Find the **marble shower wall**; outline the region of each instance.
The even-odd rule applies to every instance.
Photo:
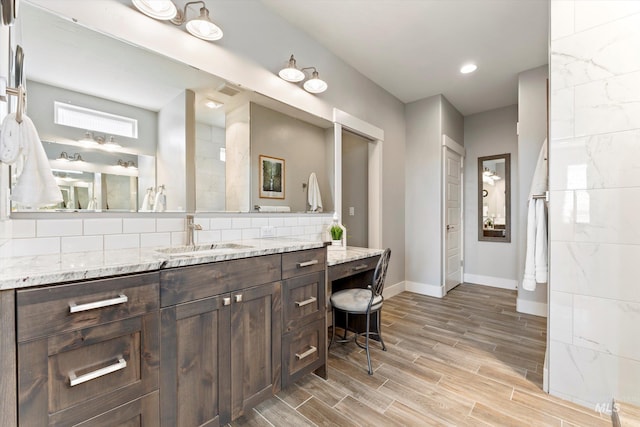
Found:
[[[612,398],[640,405],[640,285],[638,266],[640,262],[640,0],[551,0],[550,105],[550,295],[550,318],[549,379],[550,393],[595,409],[611,402]]]

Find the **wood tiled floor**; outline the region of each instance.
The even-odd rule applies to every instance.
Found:
[[[464,284],[454,289],[443,300],[405,292],[385,301],[383,309],[383,335],[389,351],[372,350],[372,361],[375,372],[372,377],[366,373],[366,353],[352,343],[333,345],[329,357],[329,377],[326,381],[314,375],[310,375],[261,404],[250,414],[234,422],[238,426],[399,426],[452,425],[457,426],[612,426],[609,417],[546,394],[541,390],[546,334],[546,318],[516,313],[514,291]]]

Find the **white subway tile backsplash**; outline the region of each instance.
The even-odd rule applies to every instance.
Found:
[[[292,228],[290,227],[280,227],[276,229],[276,236],[279,237],[290,237],[292,234]]]
[[[36,221],[34,220],[20,219],[22,220],[15,220],[11,222],[12,227],[11,236],[13,238],[32,238],[36,237]]]
[[[37,237],[52,237],[82,235],[83,233],[83,223],[81,219],[56,219],[48,220],[36,220],[36,233]]]
[[[167,232],[163,233],[144,233],[140,235],[140,247],[146,248],[150,247],[165,246],[171,246],[171,233]]]
[[[15,239],[11,240],[11,256],[29,256],[55,254],[61,251],[60,241],[60,237],[48,237],[46,238],[37,238]]]
[[[228,241],[241,240],[242,238],[242,231],[240,230],[221,230],[221,241]]]
[[[221,230],[204,230],[196,232],[195,240],[197,244],[215,243],[221,241]]]
[[[234,217],[233,219],[232,217],[231,227],[234,229],[243,229],[252,227],[251,220],[251,218],[245,217]]]
[[[141,233],[156,232],[156,218],[123,218],[123,233],[127,234],[130,233]]]
[[[102,251],[104,247],[103,242],[103,236],[75,236],[71,237],[61,237],[61,252],[64,253],[82,252],[91,251]]]
[[[177,232],[186,230],[186,222],[185,218],[156,218],[156,232]]]
[[[265,217],[255,217],[251,218],[251,227],[254,228],[258,228],[269,225],[269,218]]]
[[[140,247],[140,234],[120,234],[118,235],[108,235],[104,236],[104,250],[114,250],[123,249],[136,248]]]
[[[122,218],[101,218],[97,219],[84,219],[84,235],[96,235],[119,234],[123,232],[122,222]]]
[[[188,234],[184,231],[180,231],[182,232],[172,232],[171,235],[171,245],[173,246],[177,246],[186,245],[187,235]],[[195,240],[195,233],[200,233],[197,230],[194,234],[194,242]]]
[[[288,216],[284,218],[284,226],[289,227],[298,226],[299,224],[298,217],[294,216]]]
[[[194,219],[194,223],[200,225],[203,231],[204,230],[209,230],[210,228],[210,219],[205,217],[200,216],[196,216]]]
[[[231,218],[227,217],[223,218],[211,218],[210,221],[210,229],[213,230],[226,230],[231,229],[231,225],[232,223]]]
[[[280,227],[284,226],[284,218],[280,217],[272,217],[270,218],[269,219],[269,226]]]
[[[246,228],[241,230],[242,234],[242,238],[243,240],[250,239],[255,239],[260,238],[260,229],[258,228]]]

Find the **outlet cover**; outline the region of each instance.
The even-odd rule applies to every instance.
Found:
[[[262,226],[260,230],[260,234],[261,238],[275,237],[276,235],[276,230],[274,226]]]

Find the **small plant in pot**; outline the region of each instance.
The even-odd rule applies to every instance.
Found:
[[[340,245],[341,243],[343,233],[343,229],[338,225],[333,225],[330,230],[331,235],[333,243],[331,244]]]

